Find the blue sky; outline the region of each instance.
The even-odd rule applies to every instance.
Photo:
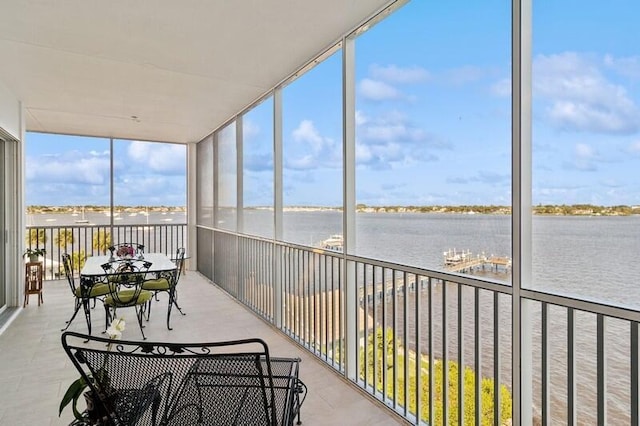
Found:
[[[109,139],[33,133],[28,133],[26,145],[26,205],[109,205],[110,198],[109,181],[110,166]],[[186,151],[185,146],[181,145],[118,140],[114,140],[114,204],[128,206],[151,205],[182,206],[186,205],[185,187]]]
[[[371,205],[407,205],[510,204],[511,185],[510,72],[510,3],[494,0],[482,2],[441,2],[413,1],[356,40],[356,202]],[[640,164],[640,60],[637,28],[638,5],[630,0],[607,3],[592,1],[533,2],[533,204],[640,204],[640,191],[635,171]],[[284,88],[284,205],[340,205],[342,172],[341,74],[340,52]],[[43,183],[57,193],[65,188],[90,188],[85,193],[100,197],[105,171],[100,155],[105,148],[90,150],[80,144],[61,156],[70,161],[57,163],[44,156],[45,135],[27,135],[27,158],[39,165],[27,173],[27,202],[43,196]],[[272,105],[269,100],[245,117],[245,205],[270,205],[273,195],[273,159],[270,146],[273,128],[269,121]],[[149,194],[164,186],[166,197],[179,203],[180,195],[169,192],[182,189],[175,183],[177,156],[171,149],[156,148],[145,151],[155,159],[153,173],[136,176],[128,171],[135,162],[134,148],[119,156],[122,178],[135,179]],[[123,195],[123,200],[146,197],[143,192]]]

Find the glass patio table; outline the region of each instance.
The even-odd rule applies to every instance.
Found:
[[[176,264],[172,261],[170,257],[162,253],[146,253],[142,259],[137,258],[127,259],[112,258],[111,256],[107,255],[93,256],[86,259],[85,263],[80,272],[80,278],[88,278],[96,280],[105,278],[108,274],[103,268],[102,265],[119,260],[131,262],[135,265],[142,265],[143,262],[149,262],[152,264],[146,272],[149,274],[158,274],[162,272],[168,272],[176,269]]]

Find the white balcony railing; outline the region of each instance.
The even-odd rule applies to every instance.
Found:
[[[78,269],[84,264],[84,260],[90,256],[107,253],[107,249],[110,245],[124,242],[144,245],[144,252],[160,252],[173,256],[179,247],[186,247],[186,224],[146,224],[142,225],[81,225],[59,226],[26,226],[26,248],[43,248],[47,251],[41,259],[44,263],[45,279],[57,279],[63,274],[62,259],[62,254],[66,252],[74,258],[74,268]]]
[[[214,230],[212,281],[319,358],[393,410],[415,424],[509,424],[512,414],[512,376],[517,371],[512,364],[512,288],[500,282],[388,263],[334,252]],[[637,311],[523,289],[520,303],[527,306],[528,318],[523,317],[522,352],[532,354],[532,365],[522,371],[532,377],[520,381],[532,384],[533,424],[638,424],[639,354],[638,326],[640,315]],[[357,348],[355,357],[348,354],[349,348]]]

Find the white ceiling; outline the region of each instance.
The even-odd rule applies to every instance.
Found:
[[[26,128],[30,131],[187,143],[200,140],[352,29],[388,4],[389,0],[35,0],[0,0],[0,80],[22,101],[26,111]]]

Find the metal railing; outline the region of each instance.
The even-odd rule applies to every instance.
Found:
[[[87,257],[97,255],[106,254],[109,246],[119,243],[131,243],[144,245],[146,252],[159,252],[174,256],[178,247],[186,247],[186,239],[187,233],[186,224],[147,224],[143,225],[81,225],[59,226],[26,226],[26,249],[44,248],[46,252],[42,259],[44,263],[45,279],[58,279],[63,275],[62,254],[67,253],[71,255],[77,266],[81,267]]]
[[[639,424],[640,343],[639,334],[640,311],[522,289],[522,352],[531,354],[531,364],[513,367],[512,362],[512,288],[504,283],[475,277],[421,269],[318,249],[214,230],[214,256],[213,281],[347,378],[347,336],[355,336],[356,384],[413,424],[484,424],[503,425],[512,422],[512,374],[521,374],[523,386],[530,386],[533,397],[530,405],[533,424]],[[347,313],[356,311],[355,321],[346,322]]]

